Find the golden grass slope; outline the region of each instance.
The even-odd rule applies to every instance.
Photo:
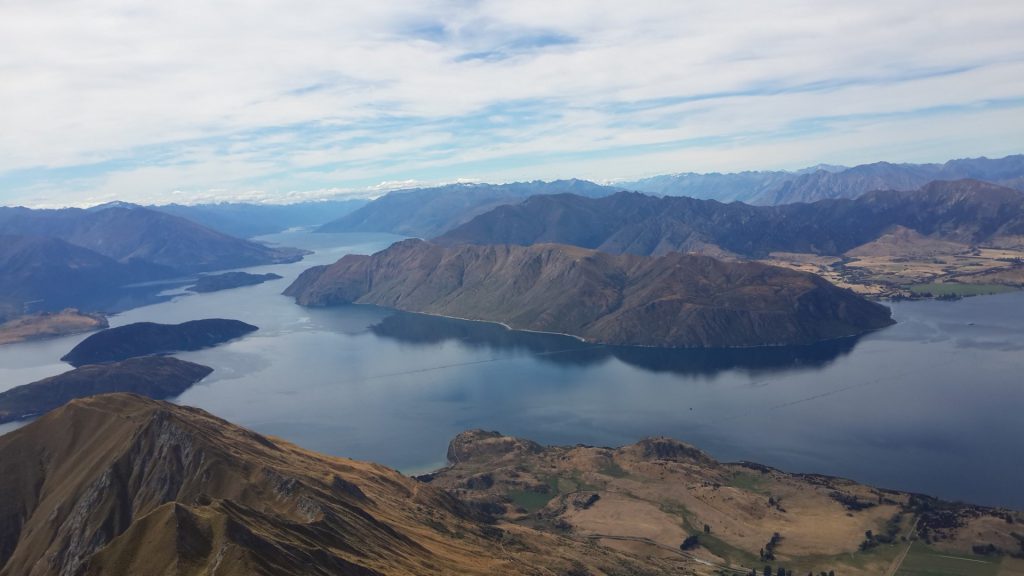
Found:
[[[695,573],[749,574],[751,568],[783,567],[799,575],[835,570],[837,574],[875,576],[895,566],[911,540],[947,554],[959,554],[1012,569],[1024,567],[1024,561],[1011,556],[1024,554],[1019,514],[1008,511],[945,503],[925,497],[869,487],[847,480],[815,475],[793,475],[755,464],[720,464],[690,445],[666,438],[654,438],[616,449],[583,446],[548,447],[491,432],[471,431],[456,437],[448,453],[452,465],[428,477],[432,484],[447,488],[461,498],[490,506],[505,521],[590,539],[612,548],[657,558],[685,558]],[[974,555],[974,545],[991,544],[1001,551],[989,557]],[[686,538],[695,535],[700,543],[687,551],[679,548]],[[777,533],[779,540],[772,551],[768,544]],[[873,538],[864,546],[868,530]]]
[[[638,559],[559,536],[516,526],[498,527],[480,521],[473,509],[442,490],[421,483],[380,465],[321,455],[232,425],[199,410],[122,393],[76,400],[18,430],[0,437],[0,575],[10,576],[251,574],[356,575],[395,574],[530,574],[565,573],[577,566],[590,573],[670,574],[653,563],[642,570]]]
[[[18,317],[0,324],[0,345],[51,337],[87,332],[102,329],[108,326],[106,319],[102,315],[82,313],[74,309],[67,309],[60,312],[52,313],[43,313]]]

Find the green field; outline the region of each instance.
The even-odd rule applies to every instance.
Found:
[[[748,491],[764,494],[768,493],[761,487],[765,482],[764,475],[758,472],[749,473],[745,472],[740,472],[735,474],[728,484],[733,487]]]
[[[559,494],[558,478],[548,478],[547,482],[551,489],[550,492],[544,493],[525,490],[521,490],[508,493],[508,497],[512,500],[514,504],[527,510],[527,512],[532,513],[544,507],[548,502]]]
[[[996,576],[999,570],[1000,559],[976,556],[965,556],[940,552],[919,543],[915,542],[896,576]]]
[[[1017,288],[996,284],[965,284],[951,282],[947,283],[936,283],[913,285],[908,287],[910,291],[917,295],[929,293],[935,296],[951,296],[951,295],[964,297],[997,294],[1017,290]]]

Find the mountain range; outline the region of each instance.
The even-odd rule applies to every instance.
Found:
[[[138,261],[163,266],[181,273],[193,273],[220,269],[299,260],[302,252],[292,249],[273,248],[220,233],[184,218],[129,204],[116,203],[87,209],[32,210],[25,208],[0,207],[0,226],[6,234],[56,238],[123,263]]]
[[[877,239],[897,225],[930,237],[967,244],[1019,245],[1024,235],[1024,192],[974,180],[950,182],[933,182],[916,191],[875,191],[853,199],[840,199],[775,206],[755,206],[683,197],[657,197],[636,193],[620,193],[599,199],[570,195],[535,196],[520,204],[501,206],[437,238],[436,242],[448,245],[463,243],[525,245],[546,242],[574,245],[614,253],[661,255],[674,251],[762,258],[775,251],[838,255]]]
[[[591,197],[607,195],[619,189],[575,179],[549,182],[538,181],[503,184],[454,184],[430,188],[413,189],[390,192],[359,209],[319,228],[319,232],[384,232],[424,238],[435,236],[499,205],[516,203],[530,196],[539,194],[570,193]]]
[[[423,238],[438,236],[498,206],[518,204],[530,196],[568,193],[590,197],[606,196],[619,191],[637,191],[660,196],[684,196],[728,203],[737,201],[755,205],[777,205],[840,198],[853,198],[877,190],[915,191],[932,181],[970,179],[981,180],[1024,191],[1024,154],[996,159],[980,158],[951,160],[942,164],[899,164],[880,162],[849,167],[822,165],[795,171],[751,171],[732,173],[680,173],[603,185],[583,180],[536,181],[505,184],[456,184],[391,192],[350,213],[320,227],[322,232],[385,232]]]
[[[306,270],[285,292],[300,304],[319,306],[353,303],[367,303],[409,311],[504,323],[512,328],[569,334],[598,343],[668,347],[722,347],[801,344],[853,335],[886,326],[892,322],[887,308],[863,299],[812,274],[750,262],[726,262],[709,257],[671,253],[661,257],[610,254],[566,246],[543,244],[524,247],[508,245],[461,245],[445,247],[419,240],[406,240],[372,256],[348,255],[332,265]]]
[[[166,267],[140,261],[120,262],[91,250],[54,238],[39,236],[0,235],[0,310],[0,319],[17,317],[27,310],[43,310],[56,311],[70,306],[93,310],[104,310],[114,307],[123,295],[121,287],[128,284],[173,276],[174,272]]]
[[[860,165],[848,168],[832,166],[795,171],[771,171],[726,173],[684,173],[656,176],[639,180],[617,183],[622,189],[660,195],[685,196],[729,202],[737,201],[758,205],[775,205],[838,198],[855,198],[865,193],[877,190],[915,190],[932,181],[970,179],[983,180],[1024,191],[1024,155],[1013,155],[998,159],[979,158],[951,160],[942,164],[898,164],[883,162]]]
[[[128,204],[117,203],[89,209],[34,210],[26,208],[0,207],[0,228],[4,240],[0,245],[0,316],[15,316],[27,310],[58,310],[68,307],[96,310],[115,309],[129,297],[123,287],[132,284],[192,275],[198,272],[301,260],[303,252],[295,249],[272,247],[220,233],[180,217]]]

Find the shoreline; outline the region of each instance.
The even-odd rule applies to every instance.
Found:
[[[568,337],[593,346],[670,350],[690,351],[703,350],[754,350],[762,348],[810,347],[824,343],[853,338],[858,338],[887,329],[897,324],[895,320],[889,325],[856,333],[817,340],[809,343],[790,343],[764,344],[745,346],[702,346],[686,347],[662,346],[643,344],[615,344],[588,340],[576,335],[558,332],[515,328],[506,323],[499,321],[466,318],[428,312],[413,311],[367,303],[358,303],[354,302],[350,305],[375,307],[380,309],[409,314],[413,314],[464,321],[499,325],[507,330],[511,331]]]

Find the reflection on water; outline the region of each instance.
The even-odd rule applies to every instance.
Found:
[[[400,238],[395,236],[282,234],[270,240],[317,251],[303,262],[251,268],[254,273],[275,272],[285,278],[254,286],[204,294],[178,294],[168,301],[130,310],[110,319],[114,326],[140,321],[175,322],[212,317],[234,318],[259,326],[258,332],[216,348],[180,354],[180,358],[214,367],[214,373],[176,399],[262,433],[279,436],[313,450],[379,462],[413,473],[442,464],[448,440],[466,428],[486,428],[556,444],[622,445],[650,435],[667,435],[693,443],[720,459],[757,461],[794,472],[816,472],[848,477],[873,484],[977,502],[1024,507],[1024,417],[1024,385],[1024,292],[946,302],[898,302],[891,305],[898,324],[855,340],[836,341],[808,347],[695,351],[592,346],[564,336],[511,332],[500,326],[401,313],[365,306],[313,309],[300,307],[280,293],[305,267],[332,262],[347,253],[372,253]],[[0,390],[69,369],[57,360],[85,336],[81,335],[0,347]]]
[[[711,376],[724,370],[741,370],[756,374],[765,374],[781,370],[820,369],[854,349],[858,338],[843,338],[806,346],[702,349],[676,349],[615,346],[591,344],[564,335],[508,330],[503,325],[487,322],[475,322],[415,313],[396,312],[369,328],[374,334],[411,344],[437,344],[448,340],[457,341],[466,347],[494,351],[523,351],[534,355],[538,361],[577,366],[600,365],[612,358],[651,372],[667,372],[682,375],[696,375]]]

